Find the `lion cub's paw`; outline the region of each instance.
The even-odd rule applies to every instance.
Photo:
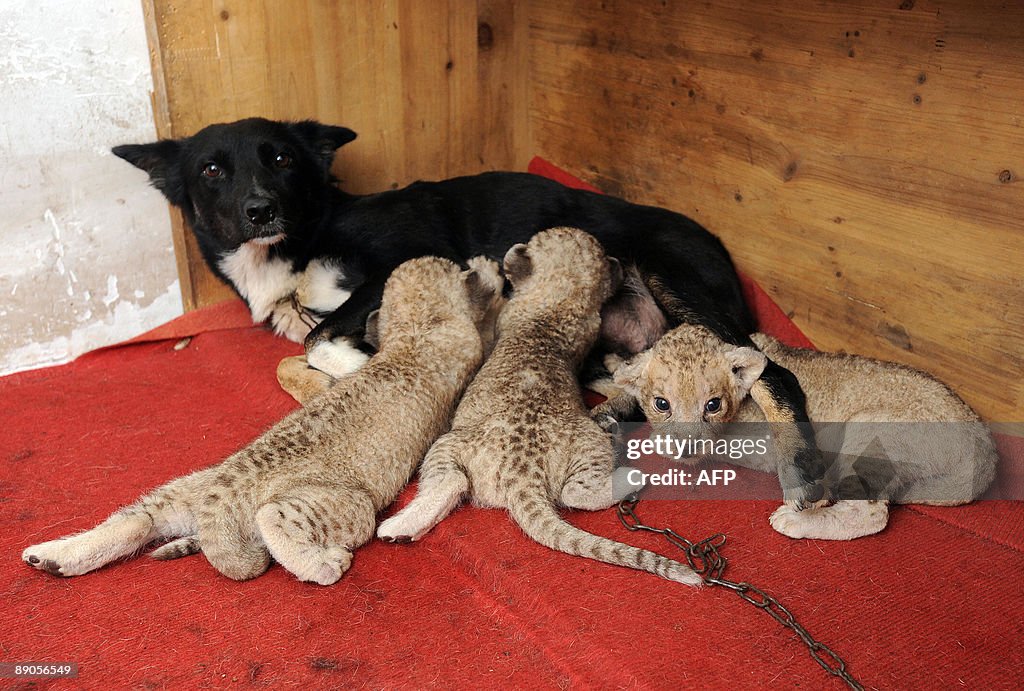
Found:
[[[795,539],[814,539],[849,540],[879,532],[886,526],[888,517],[888,507],[885,502],[861,500],[846,500],[821,508],[799,510],[787,504],[780,506],[771,516],[769,520],[771,525],[777,532]]]
[[[277,370],[277,376],[280,386],[300,404],[304,404],[317,395],[328,389],[335,380],[329,375],[310,366],[305,355],[284,358],[279,364]]]
[[[376,533],[377,537],[386,542],[397,544],[403,544],[415,541],[422,537],[429,530],[429,526],[424,527],[421,521],[409,511],[403,510],[380,523]]]
[[[341,577],[351,566],[353,559],[353,553],[349,550],[342,547],[333,546],[315,550],[310,550],[310,558],[303,565],[288,564],[287,567],[300,581],[316,583],[320,585],[331,585],[338,581]]]
[[[56,576],[69,577],[83,574],[95,568],[86,563],[77,555],[73,538],[64,538],[31,546],[25,549],[22,554],[22,559],[32,567]]]

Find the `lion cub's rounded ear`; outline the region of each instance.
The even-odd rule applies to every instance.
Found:
[[[618,362],[612,374],[612,381],[633,397],[640,397],[642,385],[652,358],[652,349],[640,353],[625,361]]]
[[[487,308],[493,300],[496,292],[493,283],[484,280],[477,269],[472,269],[464,273],[464,282],[467,292],[470,304],[474,307],[483,310]]]
[[[503,268],[506,276],[515,288],[533,273],[533,262],[528,249],[527,245],[521,243],[512,246],[505,255],[503,262]]]
[[[363,340],[374,348],[380,350],[380,310],[378,309],[371,312],[368,316],[366,322]]]
[[[471,305],[482,310],[490,309],[493,303],[499,298],[504,286],[504,279],[501,275],[500,267],[495,261],[483,256],[471,257],[467,262],[468,270],[462,272],[463,279]]]
[[[745,396],[753,385],[760,377],[767,364],[767,357],[759,351],[750,347],[736,347],[724,353],[725,357],[732,369],[732,375],[741,395]]]

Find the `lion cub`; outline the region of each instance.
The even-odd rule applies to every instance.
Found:
[[[729,423],[761,423],[739,431],[777,434],[785,430],[766,426],[752,386],[770,358],[795,374],[806,395],[807,409],[825,458],[835,457],[824,480],[840,500],[831,506],[800,511],[784,504],[769,519],[776,530],[793,538],[850,539],[882,531],[888,520],[888,502],[951,505],[966,503],[982,495],[994,477],[997,454],[991,435],[976,413],[947,387],[922,371],[865,357],[791,348],[762,333],[751,336],[761,351],[727,344],[704,327],[683,325],[668,333],[654,347],[615,369],[614,379],[640,406],[657,433],[676,430],[677,435],[716,439],[729,436]],[[776,471],[779,462],[767,444],[768,454],[749,454],[741,460],[723,459],[760,470]],[[595,415],[623,405],[614,400],[595,409]]]
[[[599,334],[601,305],[615,290],[622,274],[617,260],[607,258],[597,240],[577,229],[557,228],[538,233],[528,244],[511,247],[504,259],[504,272],[515,290],[498,318],[498,339],[493,352],[471,384],[457,410],[451,431],[433,444],[421,468],[418,494],[403,510],[380,524],[377,536],[392,542],[416,541],[453,510],[467,492],[479,505],[506,508],[528,536],[551,549],[645,571],[695,586],[701,580],[690,568],[653,553],[587,533],[564,521],[555,505],[594,510],[613,505],[611,476],[615,457],[610,439],[586,414],[575,372]]]
[[[372,538],[378,511],[392,502],[434,440],[447,429],[456,401],[481,363],[488,345],[481,329],[500,305],[502,280],[493,261],[466,272],[446,259],[428,257],[409,261],[397,268],[387,281],[377,321],[381,349],[365,366],[308,402],[249,445],[220,464],[173,481],[118,512],[90,531],[26,548],[22,556],[30,565],[55,575],[75,576],[134,553],[153,541],[186,536],[155,551],[155,558],[173,558],[200,549],[219,572],[238,581],[264,573],[271,557],[300,579],[326,585],[336,582],[352,563],[352,551]]]

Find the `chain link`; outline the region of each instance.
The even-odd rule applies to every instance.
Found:
[[[310,310],[300,303],[297,293],[294,292],[288,297],[282,300],[289,300],[292,308],[298,315],[301,322],[311,329],[318,325],[318,320]]]
[[[661,535],[670,543],[684,552],[687,564],[700,576],[707,585],[724,587],[735,592],[744,600],[766,612],[784,627],[793,631],[807,647],[812,658],[828,673],[843,680],[852,690],[863,691],[863,686],[847,671],[845,661],[827,646],[814,638],[776,598],[750,583],[730,581],[722,578],[729,560],[720,553],[726,542],[726,536],[720,532],[697,542],[692,542],[669,528],[656,528],[643,524],[635,510],[639,502],[638,496],[634,493],[620,501],[617,509],[619,520],[627,530],[648,532]]]

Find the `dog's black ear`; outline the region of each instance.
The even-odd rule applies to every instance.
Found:
[[[307,144],[319,158],[325,169],[330,169],[336,150],[342,146],[354,140],[357,136],[355,132],[345,127],[327,125],[311,120],[307,120],[293,124],[293,130],[300,138],[304,140]]]
[[[533,273],[533,262],[528,249],[527,245],[521,243],[512,246],[506,254],[503,260],[503,268],[505,275],[512,284],[513,288],[518,288],[521,283]]]
[[[170,202],[180,206],[185,202],[185,193],[180,174],[180,158],[182,147],[181,142],[176,140],[162,140],[151,144],[123,145],[117,146],[112,149],[113,154],[148,173],[152,185],[166,196]]]
[[[378,309],[373,311],[368,315],[365,327],[364,336],[363,340],[377,350],[380,350],[380,310]]]

